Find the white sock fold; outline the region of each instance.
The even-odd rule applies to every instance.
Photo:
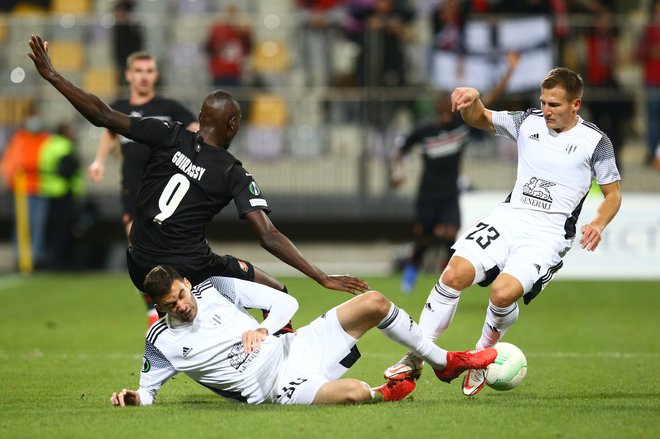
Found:
[[[446,364],[446,358],[447,352],[436,345],[428,338],[424,336],[420,328],[408,314],[407,312],[392,304],[387,316],[377,325],[384,335],[399,344],[407,348],[417,356],[429,363],[433,368],[442,369]]]
[[[518,318],[519,313],[519,309],[516,302],[507,307],[501,308],[494,305],[489,300],[489,305],[487,311],[481,337],[477,343],[477,348],[487,347],[495,345],[504,335],[508,329],[515,323]]]
[[[426,337],[434,341],[448,328],[456,312],[461,292],[447,286],[439,279],[429,294],[427,301],[421,313],[419,326]]]

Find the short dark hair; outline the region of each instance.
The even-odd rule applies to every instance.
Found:
[[[582,99],[583,87],[584,87],[582,78],[579,74],[565,67],[559,67],[551,70],[545,77],[541,83],[541,88],[547,90],[559,87],[565,90],[569,100],[578,99]]]
[[[183,281],[183,278],[173,267],[165,265],[159,265],[150,270],[150,271],[145,277],[143,284],[143,289],[146,294],[155,301],[161,297],[169,293],[175,280]]]

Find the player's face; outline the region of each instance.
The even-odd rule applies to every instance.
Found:
[[[169,314],[184,322],[189,322],[193,321],[197,313],[197,305],[195,297],[191,294],[191,284],[186,278],[183,281],[179,280],[174,281],[170,292],[160,298],[157,303],[158,310]]]
[[[131,66],[127,68],[125,76],[127,81],[130,85],[131,91],[135,92],[141,95],[150,94],[153,92],[155,84],[158,79],[158,73],[156,61],[152,59],[135,59]]]
[[[541,107],[547,127],[558,132],[562,132],[568,130],[577,124],[577,112],[580,108],[582,100],[578,99],[569,100],[566,95],[566,91],[563,88],[557,87],[552,89],[541,89],[541,98],[540,96]]]

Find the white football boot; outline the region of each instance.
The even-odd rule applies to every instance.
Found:
[[[486,383],[486,369],[469,369],[464,379],[462,387],[464,395],[469,396],[474,396],[482,390]]]
[[[388,368],[384,372],[384,377],[388,380],[403,380],[407,378],[415,379],[420,378],[424,363],[422,359],[409,352],[398,362]]]

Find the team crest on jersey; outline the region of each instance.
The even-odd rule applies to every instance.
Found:
[[[150,361],[145,357],[143,357],[142,373],[148,373],[151,368]]]
[[[249,266],[244,261],[238,260],[237,261],[239,266],[241,270],[247,273],[249,269]]]
[[[255,196],[259,196],[261,193],[261,191],[259,187],[256,182],[252,181],[249,185],[249,190],[251,194]]]
[[[524,204],[528,204],[532,206],[541,208],[545,210],[549,210],[553,200],[549,188],[556,185],[554,183],[534,177],[532,177],[523,187],[523,195],[521,200]]]

